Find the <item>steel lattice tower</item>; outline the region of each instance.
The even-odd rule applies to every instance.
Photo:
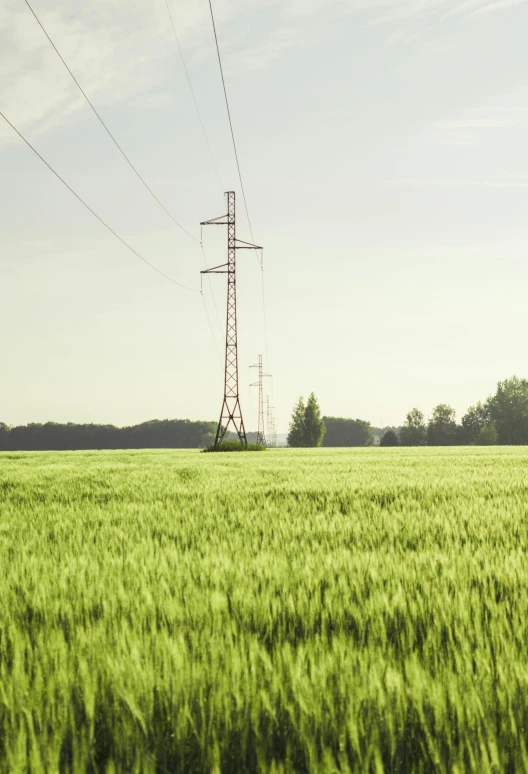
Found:
[[[272,446],[272,437],[271,416],[271,412],[269,394],[266,397],[266,420],[267,446]]]
[[[268,394],[266,397],[266,430],[267,446],[271,447],[275,447],[277,445],[276,436],[274,417],[273,412],[273,408],[270,404],[270,398]]]
[[[242,445],[247,445],[246,435],[240,402],[238,376],[237,310],[236,299],[236,250],[241,249],[262,249],[261,247],[236,239],[236,209],[235,192],[226,192],[228,208],[227,214],[201,223],[201,226],[208,225],[227,225],[227,248],[228,258],[227,263],[201,272],[201,274],[214,273],[227,275],[226,353],[225,360],[224,395],[220,417],[215,440],[215,448],[222,442],[231,424],[234,428]]]
[[[266,442],[264,420],[263,382],[263,377],[269,377],[269,374],[263,374],[262,355],[259,355],[259,361],[257,365],[250,366],[250,368],[258,368],[258,381],[249,386],[258,387],[259,391],[258,427],[257,440],[258,445],[267,446]]]

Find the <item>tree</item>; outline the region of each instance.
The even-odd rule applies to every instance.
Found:
[[[491,424],[486,424],[481,427],[478,435],[475,441],[475,444],[481,446],[493,445],[497,444],[498,436],[497,430],[494,424],[490,423]]]
[[[4,423],[0,421],[0,452],[8,449],[9,430],[8,426]]]
[[[499,444],[508,445],[521,445],[528,444],[528,380],[514,377],[498,383],[495,396],[489,398],[486,405],[497,432],[497,439]]]
[[[322,444],[326,431],[325,423],[322,419],[319,405],[313,391],[309,397],[304,413],[304,446],[309,447],[318,447]]]
[[[427,443],[431,446],[442,446],[457,445],[459,441],[459,434],[457,433],[456,416],[455,410],[447,404],[439,404],[434,410],[427,429]]]
[[[326,427],[326,432],[323,443],[324,447],[361,447],[372,446],[374,441],[372,429],[369,422],[358,419],[350,419],[330,417],[322,417]]]
[[[326,431],[325,423],[321,417],[320,409],[314,393],[311,394],[305,407],[301,396],[298,401],[292,413],[287,441],[289,447],[316,447],[321,445]]]
[[[426,438],[426,428],[423,414],[418,408],[414,408],[406,415],[406,421],[400,432],[400,441],[403,446],[421,446],[425,444]]]
[[[462,425],[464,433],[464,439],[465,443],[474,444],[476,443],[482,428],[488,424],[490,419],[488,406],[479,402],[474,406],[469,407],[466,413],[462,419]]]
[[[302,396],[300,397],[292,413],[287,440],[288,446],[293,447],[300,447],[304,446],[305,428],[305,409]]]
[[[395,447],[399,445],[398,437],[394,431],[390,430],[385,433],[380,442],[380,446],[385,447]]]

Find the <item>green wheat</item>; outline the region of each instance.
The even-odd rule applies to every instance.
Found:
[[[0,773],[75,772],[228,772],[479,773],[528,772],[528,450],[496,447],[488,449],[269,450],[265,455],[206,455],[195,452],[110,452],[2,454],[0,463]]]

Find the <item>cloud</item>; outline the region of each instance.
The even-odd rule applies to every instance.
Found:
[[[483,13],[488,13],[502,11],[528,2],[528,0],[466,0],[462,2],[458,0],[353,0],[346,3],[339,3],[339,7],[345,8],[347,13],[354,13],[369,17],[369,24],[381,24],[408,19],[431,16],[442,13],[440,22],[452,16],[468,17]],[[319,0],[312,0],[316,4]],[[319,3],[323,4],[324,0]]]
[[[495,0],[495,1],[475,10],[473,15],[480,15],[504,10],[526,4],[527,0]]]
[[[229,56],[226,70],[232,75],[241,71],[245,72],[263,69],[279,58],[284,51],[294,48],[301,48],[307,46],[309,41],[298,29],[287,27],[282,27],[269,36],[261,44],[240,51]]]
[[[400,28],[391,33],[385,41],[388,46],[395,43],[399,43],[405,40],[407,40],[407,36],[404,31]]]
[[[442,20],[454,17],[461,17],[469,21],[475,17],[486,14],[504,11],[520,5],[525,4],[528,0],[465,0],[462,2],[454,2],[451,8],[448,8]]]
[[[51,11],[42,0],[31,0],[35,12],[86,93],[104,115],[104,106],[128,101],[144,110],[162,106],[168,98],[163,84],[178,54],[165,2],[147,3],[142,0],[90,0],[89,4],[76,0],[54,0]],[[89,108],[29,9],[22,0],[4,0],[0,8],[0,28],[2,32],[2,46],[0,50],[0,77],[1,109],[20,130],[32,136],[47,132],[76,118]],[[224,0],[216,10],[216,19],[225,67],[233,73],[264,67],[290,48],[304,45],[302,33],[279,20],[280,26],[263,36],[259,29],[238,30],[230,37],[228,24],[234,16],[250,13],[240,0]],[[209,56],[212,62],[216,56],[208,6],[189,0],[168,0],[179,38],[184,48],[189,69]],[[0,145],[14,140],[11,129],[0,124]],[[286,0],[259,0],[259,10],[277,6],[282,9]],[[247,40],[255,41],[250,48]]]
[[[475,133],[458,131],[440,131],[436,133],[432,132],[428,139],[429,144],[448,146],[471,147],[475,147],[480,146]]]
[[[138,3],[107,2],[92,0],[88,8],[83,5],[75,9],[64,0],[57,1],[52,12],[39,8],[37,2],[35,9],[48,33],[87,93],[99,107],[143,92],[157,80],[162,62],[167,58],[171,41],[168,34],[160,35],[161,18],[153,12],[149,19]],[[0,10],[3,44],[0,54],[0,90],[2,94],[2,109],[20,129],[32,132],[48,130],[86,107],[84,100],[33,16],[24,3],[8,0]]]
[[[528,177],[512,177],[498,178],[494,179],[490,178],[460,179],[412,178],[400,178],[387,181],[388,185],[397,185],[438,188],[465,188],[469,187],[486,188],[528,188]]]
[[[165,81],[177,54],[165,2],[147,3],[142,0],[56,0],[51,5],[41,0],[31,0],[43,24],[86,92],[103,114],[105,106],[127,101],[142,109],[153,109],[167,100]],[[398,20],[398,26],[386,40],[393,43],[413,35],[399,20],[433,15],[439,11],[473,14],[503,10],[528,0],[467,0],[461,4],[456,0],[258,0],[249,8],[243,0],[225,0],[217,5],[217,24],[225,67],[231,77],[267,67],[289,50],[308,46],[323,33],[325,25],[345,16],[358,16],[366,24]],[[23,0],[4,0],[0,7],[0,28],[2,32],[2,46],[0,50],[0,77],[1,109],[25,133],[34,136],[75,120],[89,109]],[[201,61],[215,58],[214,43],[207,3],[197,3],[193,0],[169,0],[175,24],[191,70]],[[6,125],[0,127],[0,146],[15,139]],[[232,33],[229,24],[235,17],[238,23]],[[266,24],[260,24],[259,14],[265,12]]]
[[[490,136],[495,139],[500,131],[502,140],[508,137],[511,141],[511,132],[518,130],[524,131],[528,123],[528,104],[522,105],[522,101],[528,101],[528,93],[522,90],[509,91],[500,98],[467,112],[459,118],[432,122],[426,126],[426,142],[438,145],[476,147],[489,147]]]
[[[487,117],[483,116],[470,119],[465,119],[454,121],[437,122],[437,128],[449,131],[454,131],[469,129],[486,129],[507,128],[527,123],[527,115],[520,119],[513,116],[510,117],[504,116]]]
[[[178,54],[165,2],[147,3],[142,0],[90,0],[89,4],[76,0],[53,0],[52,9],[41,0],[30,0],[36,14],[81,85],[98,109],[107,105],[130,101],[149,107],[160,105],[164,98],[156,96],[156,90],[165,80]],[[0,28],[2,32],[2,46],[0,50],[0,76],[1,110],[23,131],[33,135],[48,131],[70,120],[89,108],[29,9],[23,0],[4,0],[0,7]],[[188,65],[204,51],[211,57],[215,56],[210,17],[206,3],[199,4],[190,0],[169,0],[179,38],[186,50]],[[227,0],[218,7],[217,24],[220,34],[224,33],[226,23],[240,7],[240,0]],[[0,127],[0,141],[12,137],[10,132]],[[221,40],[225,47],[227,60],[229,46],[225,39]],[[262,0],[264,6],[273,0]]]

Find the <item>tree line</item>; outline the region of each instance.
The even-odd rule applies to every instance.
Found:
[[[202,448],[214,442],[217,422],[181,420],[153,420],[138,425],[119,428],[112,425],[60,423],[49,422],[44,424],[33,423],[23,426],[10,427],[0,422],[0,451],[18,451],[118,449],[173,448]]]
[[[440,404],[434,408],[427,423],[423,412],[416,408],[410,410],[402,427],[387,429],[380,441],[382,446],[426,446],[489,445],[528,445],[528,380],[514,376],[498,383],[496,392],[484,402],[479,402],[469,408],[458,424],[455,410],[447,404]],[[312,392],[306,406],[301,397],[293,411],[288,438],[288,445],[293,447],[338,446],[371,446],[374,442],[373,429],[368,421],[322,416],[317,400]]]
[[[447,404],[440,404],[435,407],[427,425],[423,413],[414,407],[407,415],[406,420],[399,432],[398,442],[402,445],[410,446],[503,445],[528,445],[528,381],[515,376],[498,383],[496,392],[483,403],[479,402],[469,408],[458,424],[455,410]]]
[[[370,446],[374,443],[374,437],[370,423],[359,419],[350,419],[322,416],[319,404],[314,394],[311,393],[305,405],[302,396],[294,408],[292,415],[287,441],[289,447],[306,448],[322,446],[330,447]]]
[[[515,376],[498,383],[496,392],[484,402],[479,402],[469,408],[458,424],[454,408],[446,404],[437,405],[427,423],[423,413],[417,407],[410,410],[402,427],[389,429],[380,440],[383,446],[411,446],[498,445],[528,445],[528,381]],[[104,449],[185,448],[204,448],[215,441],[216,421],[169,420],[150,420],[138,425],[119,428],[112,425],[61,423],[30,424],[23,426],[10,427],[0,421],[0,451],[77,450]],[[287,445],[294,447],[337,447],[372,446],[374,442],[373,427],[365,420],[323,416],[316,397],[312,392],[306,404],[300,398],[293,411]]]

